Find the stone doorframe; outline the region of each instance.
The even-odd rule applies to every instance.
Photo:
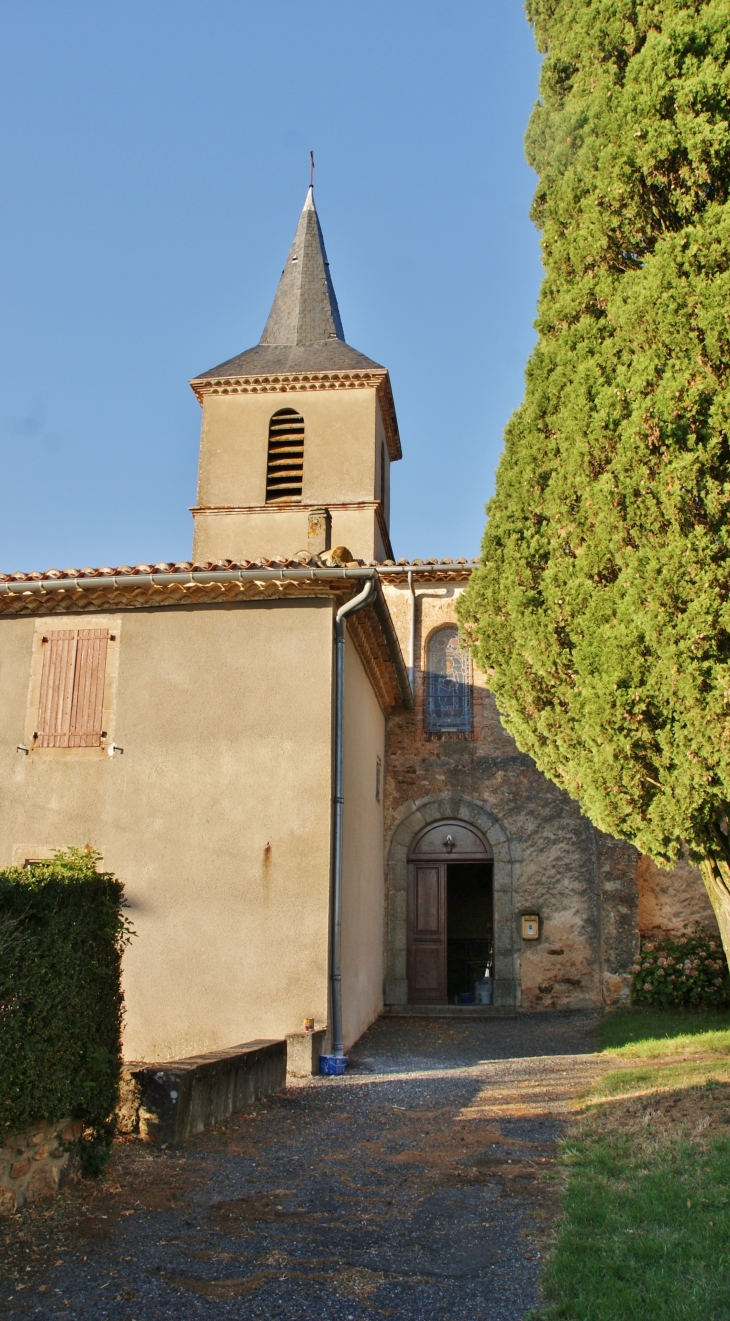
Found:
[[[520,945],[518,939],[515,897],[521,853],[518,844],[510,838],[504,826],[483,803],[453,794],[440,797],[426,797],[408,802],[397,812],[386,861],[386,933],[384,1001],[386,1005],[401,1005],[409,1002],[406,964],[407,924],[407,877],[408,855],[418,834],[426,827],[442,820],[459,820],[481,832],[492,848],[494,859],[494,1004],[515,1006],[520,1003]]]

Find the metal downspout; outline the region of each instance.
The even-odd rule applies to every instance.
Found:
[[[409,661],[408,676],[412,694],[415,694],[415,649],[416,627],[416,597],[413,582],[413,572],[409,569],[408,576],[408,586],[410,597],[410,623],[409,646]]]
[[[377,591],[374,571],[362,591],[339,608],[335,618],[335,701],[334,724],[334,786],[333,819],[331,964],[333,1054],[338,1057],[344,1056],[343,1041],[341,969],[342,878],[343,856],[344,758],[344,681],[345,659],[345,624],[347,619],[371,603]]]

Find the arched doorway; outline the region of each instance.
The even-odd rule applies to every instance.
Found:
[[[476,826],[448,818],[428,826],[414,838],[408,855],[407,914],[407,963],[408,1003],[416,1004],[468,1003],[473,996],[476,981],[493,971],[493,851]]]

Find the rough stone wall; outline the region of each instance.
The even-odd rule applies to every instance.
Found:
[[[641,934],[658,931],[677,932],[697,924],[718,935],[717,922],[698,869],[684,859],[670,869],[659,868],[650,858],[642,855],[639,859],[637,875],[638,885],[638,921]]]
[[[639,855],[631,845],[594,829],[596,868],[600,910],[601,964],[604,1001],[611,1006],[629,1000],[631,979],[629,971],[639,950],[637,864]]]
[[[42,1122],[20,1133],[7,1137],[0,1151],[0,1216],[13,1214],[27,1204],[31,1205],[55,1193],[72,1168],[70,1152],[63,1144],[72,1142],[79,1137],[83,1126],[79,1121],[66,1120],[56,1124]]]
[[[482,675],[473,671],[473,725],[471,734],[434,734],[424,731],[425,650],[428,637],[437,626],[455,622],[454,602],[458,588],[431,584],[418,589],[415,670],[415,711],[398,711],[389,718],[386,739],[385,807],[386,861],[394,827],[402,821],[407,804],[453,796],[483,803],[511,840],[516,861],[509,940],[516,952],[517,1003],[525,1007],[555,1009],[590,1007],[625,997],[637,939],[636,853],[629,846],[598,836],[572,800],[539,772],[530,758],[520,753],[500,722],[496,705]],[[404,894],[388,893],[386,955],[390,985],[403,984]],[[384,589],[405,656],[408,650],[410,604],[407,590],[388,584]],[[521,940],[521,914],[534,912],[541,916],[539,940]]]

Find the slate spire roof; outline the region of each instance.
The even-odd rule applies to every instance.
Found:
[[[298,371],[337,371],[382,369],[380,365],[346,344],[322,233],[314,201],[313,190],[310,185],[293,241],[259,345],[201,374],[197,379]]]
[[[260,343],[268,345],[292,345],[321,343],[333,338],[345,341],[336,296],[330,275],[323,237],[310,185],[294,239]]]

